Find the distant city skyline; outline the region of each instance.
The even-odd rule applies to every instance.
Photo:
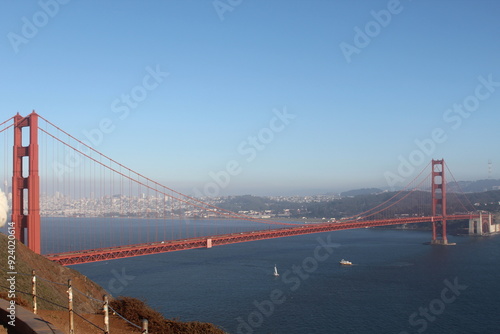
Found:
[[[498,124],[500,120],[500,44],[496,39],[500,32],[499,3],[495,1],[356,1],[215,1],[133,1],[83,2],[55,0],[41,0],[37,2],[6,2],[0,14],[1,55],[2,121],[16,114],[27,115],[33,110],[59,127],[124,165],[167,186],[191,195],[314,195],[368,187],[397,188],[404,186],[433,159],[444,158],[457,180],[500,179]],[[9,178],[6,165],[1,167],[4,180]]]

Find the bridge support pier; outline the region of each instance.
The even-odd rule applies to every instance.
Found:
[[[481,211],[479,213],[479,218],[474,218],[469,220],[469,235],[483,235],[491,233],[496,233],[500,232],[500,224],[495,224],[495,221],[491,213],[487,212]]]

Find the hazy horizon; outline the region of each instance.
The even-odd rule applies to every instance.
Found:
[[[0,87],[5,93],[2,102],[4,120],[16,114],[27,115],[33,110],[54,124],[113,159],[147,177],[189,194],[279,194],[336,192],[365,187],[396,188],[405,186],[433,159],[444,159],[457,180],[500,179],[497,154],[500,141],[497,128],[500,123],[500,44],[494,41],[500,32],[499,3],[495,1],[321,1],[223,1],[226,6],[214,1],[128,1],[86,2],[50,0],[35,2],[8,2],[0,14],[0,33],[4,36],[0,49],[4,57],[0,67],[3,77]],[[8,180],[10,167],[0,166],[0,173]],[[11,156],[8,146],[3,154]]]

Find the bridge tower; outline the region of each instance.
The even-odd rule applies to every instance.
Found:
[[[15,225],[15,234],[17,239],[25,244],[33,251],[40,254],[41,250],[40,237],[40,211],[39,196],[40,188],[39,184],[38,143],[38,115],[33,111],[30,115],[23,117],[18,114],[14,117],[13,169],[12,188],[12,212],[11,217],[12,221]],[[27,146],[23,146],[23,135],[30,137],[24,142],[28,142]],[[23,133],[23,128],[29,129]]]
[[[431,173],[432,181],[432,214],[433,218],[432,225],[432,239],[431,244],[442,244],[446,245],[448,244],[446,232],[446,183],[444,169],[445,166],[444,159],[439,160],[432,160],[432,175]],[[439,221],[440,222],[441,228],[441,240],[437,239],[437,234],[436,230]]]

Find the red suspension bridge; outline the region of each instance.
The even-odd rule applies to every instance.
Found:
[[[369,227],[428,222],[432,225],[432,244],[447,245],[447,221],[465,219],[479,226],[492,217],[474,211],[473,205],[457,193],[446,194],[445,160],[434,160],[401,191],[391,195],[386,201],[357,215],[334,222],[308,224],[259,218],[238,212],[234,212],[218,207],[215,200],[197,198],[180,193],[140,174],[97,151],[89,142],[79,140],[34,112],[23,118],[18,114],[0,124],[0,132],[4,134],[4,184],[6,193],[11,179],[11,219],[16,238],[27,245],[30,249],[64,265],[75,264],[197,248],[208,248],[220,245],[322,232]],[[414,204],[418,214],[409,215],[401,212],[400,205],[409,201]],[[447,212],[447,196],[453,196],[455,213]],[[430,173],[423,173],[430,168]]]

